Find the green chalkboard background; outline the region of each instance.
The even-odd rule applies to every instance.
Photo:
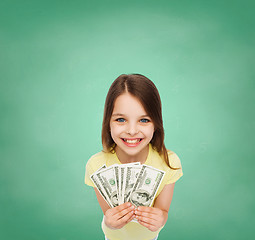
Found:
[[[104,239],[101,227],[102,213],[92,189],[84,184],[85,165],[90,156],[101,150],[101,127],[104,101],[110,84],[120,73],[141,73],[153,80],[160,92],[163,104],[163,113],[167,147],[177,153],[182,161],[184,176],[177,182],[167,224],[160,234],[159,240],[180,239],[251,239],[254,235],[254,167],[255,163],[254,140],[255,117],[254,108],[255,71],[254,66],[254,19],[254,1],[182,1],[148,1],[110,1],[62,0],[26,1],[14,1],[0,0],[0,105],[1,109],[0,128],[0,189],[1,193],[0,208],[0,240],[65,240]]]

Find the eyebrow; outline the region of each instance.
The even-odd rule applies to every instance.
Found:
[[[118,116],[127,116],[124,114],[119,113],[115,113],[111,115],[113,116],[111,117]],[[142,115],[140,116],[141,118],[146,117],[151,118],[147,115]]]

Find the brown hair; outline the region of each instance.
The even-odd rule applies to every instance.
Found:
[[[152,81],[146,77],[140,74],[122,74],[114,81],[110,87],[105,101],[103,121],[102,128],[102,142],[104,150],[110,152],[114,153],[116,145],[113,140],[110,133],[110,121],[116,98],[125,92],[129,93],[136,97],[142,104],[146,112],[152,120],[155,129],[153,137],[150,143],[151,143],[152,147],[157,150],[159,154],[163,157],[166,163],[171,169],[176,169],[170,166],[168,156],[167,150],[164,143],[164,132],[162,114],[162,107],[160,97],[158,91],[156,87]]]

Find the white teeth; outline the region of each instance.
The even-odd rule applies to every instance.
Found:
[[[132,144],[138,143],[140,140],[141,139],[136,139],[132,140],[124,139],[125,142]]]

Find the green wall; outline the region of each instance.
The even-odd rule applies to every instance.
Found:
[[[63,1],[14,1],[0,0],[0,104],[1,108],[0,129],[0,162],[0,238],[7,240],[61,240],[104,239],[100,226],[102,214],[92,189],[84,184],[85,165],[90,156],[101,150],[100,135],[104,101],[111,82],[122,73],[141,73],[153,80],[160,92],[163,104],[163,113],[167,147],[177,153],[182,161],[184,176],[177,182],[167,224],[160,234],[160,239],[248,239],[254,236],[254,156],[254,73],[254,1],[148,1],[87,1],[83,0]]]

